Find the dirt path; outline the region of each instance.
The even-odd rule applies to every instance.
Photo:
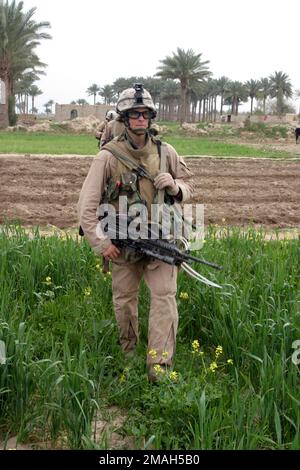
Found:
[[[205,223],[221,223],[224,218],[227,225],[246,225],[250,223],[271,227],[286,228],[300,227],[300,160],[240,159],[218,159],[205,157],[194,159],[186,159],[195,176],[196,192],[194,200],[205,204]],[[45,226],[49,224],[62,228],[76,227],[76,205],[81,187],[92,160],[91,156],[38,156],[0,155],[0,182],[1,186],[0,199],[0,224],[7,220],[19,220],[25,225],[36,225]]]

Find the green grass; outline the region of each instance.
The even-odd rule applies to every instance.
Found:
[[[95,155],[98,153],[97,142],[93,135],[59,134],[28,133],[16,132],[0,132],[0,149],[1,153],[40,154],[58,154]],[[271,150],[259,149],[244,145],[230,144],[210,138],[177,136],[177,124],[173,126],[176,132],[163,136],[163,140],[173,145],[180,155],[200,155],[244,157],[290,157],[290,153]]]
[[[291,157],[290,153],[271,150],[254,148],[249,146],[229,143],[223,142],[201,137],[202,138],[192,137],[176,137],[172,135],[167,135],[162,139],[174,147],[180,155],[208,155],[212,156],[225,157],[229,156],[238,157]]]
[[[55,154],[60,155],[65,154],[88,155],[96,155],[98,152],[97,141],[92,135],[58,134],[36,133],[30,133],[16,132],[12,133],[4,132],[0,132],[0,145],[1,153],[19,153],[23,154],[27,153],[34,154]]]
[[[204,267],[199,270],[224,286],[222,290],[211,289],[197,283],[180,271],[178,282],[178,304],[180,315],[174,370],[178,375],[175,381],[166,374],[158,387],[147,383],[145,366],[149,294],[143,284],[140,294],[140,324],[141,336],[136,358],[126,362],[117,343],[118,334],[112,308],[110,275],[104,276],[99,269],[98,261],[84,241],[56,235],[45,238],[36,231],[29,237],[19,226],[5,226],[0,234],[0,340],[6,344],[7,362],[0,365],[0,440],[17,433],[20,440],[65,437],[70,448],[104,448],[108,446],[105,439],[97,445],[92,443],[91,424],[96,409],[105,412],[111,405],[116,406],[128,416],[120,431],[123,435],[133,437],[136,448],[143,448],[148,441],[154,449],[300,449],[299,367],[292,362],[293,342],[300,339],[299,303],[300,299],[300,240],[265,242],[264,233],[250,229],[246,232],[224,228],[221,239],[215,228],[210,228],[201,256],[224,266],[222,273]],[[222,345],[223,353],[216,358],[216,347]],[[196,338],[200,344],[200,349],[191,347]],[[214,361],[217,365],[213,373],[211,365]]]

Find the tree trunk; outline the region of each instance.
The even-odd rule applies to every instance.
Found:
[[[278,112],[279,116],[281,116],[283,111],[283,95],[282,90],[279,90],[277,96],[277,114]]]
[[[186,97],[187,85],[184,80],[181,83],[181,101],[180,120],[180,124],[181,124],[185,121],[186,117]]]
[[[223,113],[223,98],[224,100],[223,96],[223,92],[221,95],[221,102],[220,113],[221,117]]]
[[[202,99],[199,99],[199,103],[198,118],[199,123],[201,120],[201,111],[202,103]]]
[[[215,95],[214,100],[214,122],[216,122],[217,110],[217,95]]]
[[[266,113],[266,98],[264,95],[263,100],[263,112],[265,116]]]
[[[203,123],[205,120],[206,109],[207,101],[205,97],[203,100],[203,105],[202,118]]]

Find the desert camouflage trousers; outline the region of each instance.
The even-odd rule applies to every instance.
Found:
[[[178,315],[176,299],[177,283],[177,267],[165,263],[158,260],[150,261],[141,260],[131,264],[119,264],[113,263],[112,268],[112,278],[113,300],[114,308],[120,336],[120,343],[124,353],[128,353],[134,350],[139,338],[138,317],[138,292],[142,277],[150,291],[150,306],[148,326],[148,343],[147,364],[162,364],[171,365],[175,352],[178,323]]]

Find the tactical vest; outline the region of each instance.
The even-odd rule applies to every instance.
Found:
[[[120,196],[127,196],[128,208],[131,204],[140,203],[145,204],[147,208],[149,217],[151,216],[151,204],[156,202],[157,191],[154,187],[153,182],[148,178],[139,176],[134,169],[131,170],[126,164],[117,158],[117,166],[116,170],[108,182],[107,187],[101,202],[107,202],[111,204],[118,210],[119,206],[118,202]],[[154,140],[150,139],[142,149],[133,149],[125,138],[121,137],[105,145],[103,149],[110,151],[114,155],[114,149],[121,154],[127,157],[136,164],[136,167],[142,166],[151,177],[155,178],[159,172],[160,168],[160,160],[157,145]]]

